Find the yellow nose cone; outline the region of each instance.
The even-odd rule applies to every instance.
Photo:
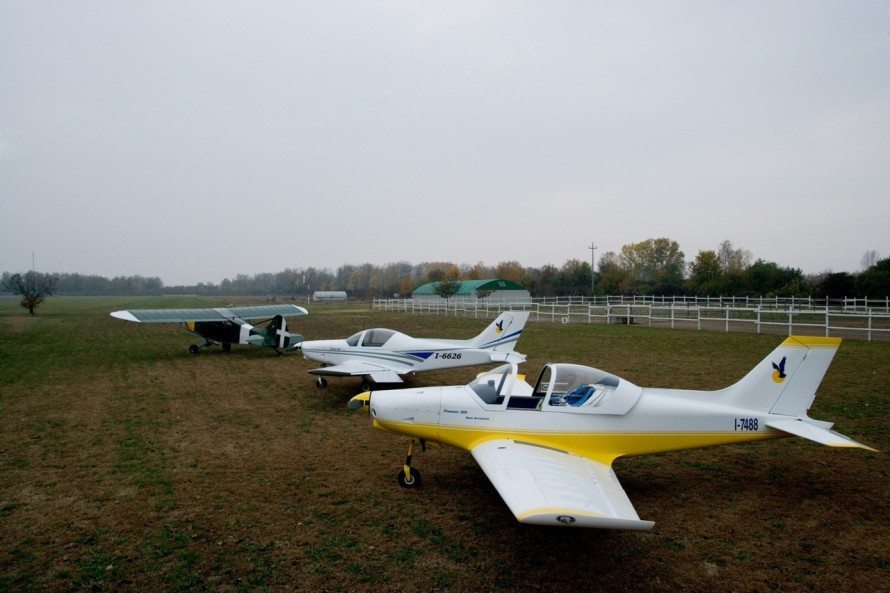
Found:
[[[350,399],[347,405],[348,409],[351,410],[365,409],[366,411],[370,404],[371,391],[367,391],[359,394]]]

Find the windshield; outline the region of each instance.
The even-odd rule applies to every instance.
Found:
[[[501,374],[490,373],[478,378],[469,385],[476,394],[484,403],[497,405],[503,402],[502,391],[507,378],[511,374],[511,369],[508,365]]]
[[[545,367],[540,376],[535,389],[535,396],[545,396],[553,383],[551,395],[548,404],[552,406],[564,406],[579,407],[587,404],[594,405],[600,405],[607,388],[618,387],[619,379],[613,375],[594,368],[570,364],[556,364]]]
[[[359,332],[347,338],[346,343],[350,346],[354,347],[358,345],[362,332]]]
[[[384,345],[396,332],[388,329],[373,329],[365,332],[365,336],[362,341],[362,345],[368,347],[379,347]]]

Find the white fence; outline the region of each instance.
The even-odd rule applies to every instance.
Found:
[[[549,302],[543,299],[517,303],[489,303],[474,301],[433,302],[407,299],[375,299],[371,305],[375,310],[490,318],[505,310],[530,310],[532,320],[562,323],[598,323],[707,330],[832,336],[872,340],[890,340],[890,309],[866,307],[860,298],[860,306],[817,307],[791,306],[768,302],[752,306],[713,303],[709,305],[702,303],[667,301],[634,301],[632,297],[613,297],[607,302],[603,296],[598,304],[587,302]]]
[[[736,307],[770,309],[804,309],[808,310],[829,308],[850,311],[863,311],[872,310],[876,312],[890,313],[890,296],[880,299],[871,299],[848,297],[834,299],[807,297],[766,297],[762,296],[754,297],[713,297],[679,296],[614,295],[593,297],[573,296],[549,297],[533,298],[533,302],[543,304],[620,305],[664,305],[716,307]]]

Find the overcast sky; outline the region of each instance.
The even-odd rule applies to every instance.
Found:
[[[39,271],[158,276],[167,284],[215,282],[240,273],[276,272],[288,267],[437,260],[494,265],[508,259],[535,266],[589,258],[591,240],[604,252],[654,236],[678,240],[688,259],[728,238],[757,257],[809,271],[858,271],[861,256],[870,248],[890,257],[890,4],[883,2],[283,2],[49,2],[0,0],[0,272],[29,270],[33,251]]]

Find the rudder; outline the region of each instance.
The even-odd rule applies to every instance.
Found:
[[[473,347],[477,348],[502,352],[512,352],[516,343],[521,335],[530,313],[526,311],[507,311],[501,313],[481,334],[469,341]]]
[[[805,414],[815,398],[815,393],[825,374],[841,342],[840,338],[790,336],[741,380],[726,389],[730,405],[765,412],[796,417]]]

